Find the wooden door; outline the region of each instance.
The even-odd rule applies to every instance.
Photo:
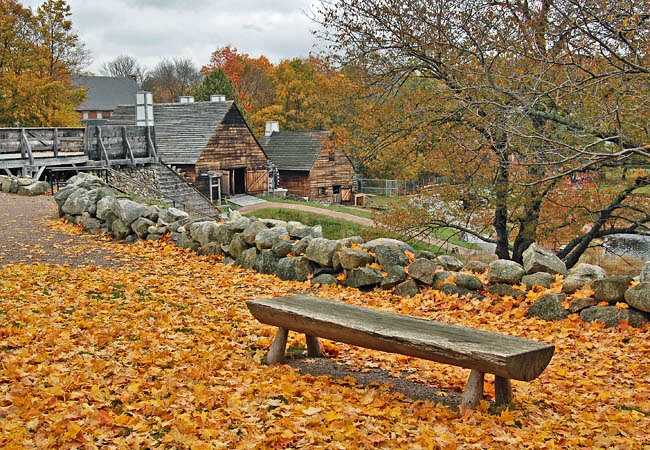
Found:
[[[351,189],[349,188],[345,188],[341,189],[341,201],[343,202],[347,202],[351,201]]]
[[[266,194],[268,191],[268,172],[265,170],[248,170],[246,173],[246,187],[247,193],[252,194]]]

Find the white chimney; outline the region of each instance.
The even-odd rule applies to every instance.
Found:
[[[153,104],[152,93],[147,91],[138,91],[136,94],[136,126],[154,126]]]
[[[279,132],[279,122],[277,121],[267,121],[265,125],[265,136],[271,136],[273,132]]]
[[[180,103],[194,103],[194,96],[180,96]]]
[[[222,94],[218,94],[214,95],[211,95],[210,98],[210,102],[225,102],[226,100],[226,96]]]

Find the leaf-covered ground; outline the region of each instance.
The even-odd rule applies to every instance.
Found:
[[[364,293],[341,287],[314,288],[307,283],[285,282],[271,276],[222,265],[216,257],[201,257],[164,242],[125,245],[83,237],[86,251],[121,255],[119,268],[69,267],[50,265],[5,265],[0,271],[0,446],[4,448],[40,447],[61,448],[393,448],[650,448],[650,325],[638,330],[622,326],[610,329],[580,321],[575,315],[554,323],[524,318],[526,308],[539,292],[519,304],[509,299],[461,300],[431,291],[410,299],[383,292]],[[441,403],[412,400],[381,385],[361,386],[353,381],[303,375],[286,364],[266,366],[262,362],[275,330],[255,321],[244,306],[247,299],[310,291],[329,298],[543,341],[556,345],[556,354],[540,378],[531,382],[513,382],[515,402],[511,409],[496,410],[484,401],[474,414],[463,414]],[[438,388],[442,394],[462,391],[469,371],[464,369],[325,341],[324,350],[356,371],[374,367]],[[80,233],[73,227],[58,221],[52,225],[63,233]],[[290,345],[304,345],[301,336],[290,332]],[[488,399],[493,398],[492,377],[485,382]]]

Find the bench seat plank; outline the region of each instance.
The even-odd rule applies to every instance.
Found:
[[[262,323],[357,346],[415,357],[472,369],[510,379],[529,381],[538,377],[549,363],[555,349],[553,345],[516,337],[458,326],[344,303],[306,295],[293,296],[247,301],[248,308],[254,317]]]

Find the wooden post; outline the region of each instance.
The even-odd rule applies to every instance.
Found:
[[[463,404],[466,408],[474,410],[478,405],[483,397],[484,373],[477,370],[472,369],[465,389],[463,395]]]
[[[322,351],[320,343],[318,337],[310,334],[305,334],[306,341],[308,352],[308,357],[322,357]]]
[[[122,126],[123,144],[125,148],[125,153],[127,154],[124,156],[129,158],[133,167],[135,167],[135,160],[133,152],[130,143],[128,139],[128,135],[126,126]]]
[[[58,157],[59,149],[58,132],[58,128],[55,127],[53,130],[53,148],[54,158]]]
[[[273,364],[278,363],[282,361],[285,355],[286,343],[287,345],[288,330],[287,328],[279,327],[268,354],[266,360],[267,364]]]
[[[146,136],[148,153],[149,157],[153,157],[155,162],[158,162],[158,157],[153,140],[151,135],[151,131],[152,127],[148,126],[146,128]]]
[[[110,160],[103,142],[102,137],[101,126],[96,126],[97,134],[97,142],[99,146],[107,166],[108,167],[110,167]]]
[[[25,129],[21,129],[21,139],[22,145],[27,154],[28,159],[31,166],[34,166],[34,159],[30,144],[25,133]],[[24,158],[23,152],[21,152],[22,157]]]
[[[511,379],[505,378],[499,376],[495,376],[495,404],[499,405],[512,403],[513,395],[511,384]]]

